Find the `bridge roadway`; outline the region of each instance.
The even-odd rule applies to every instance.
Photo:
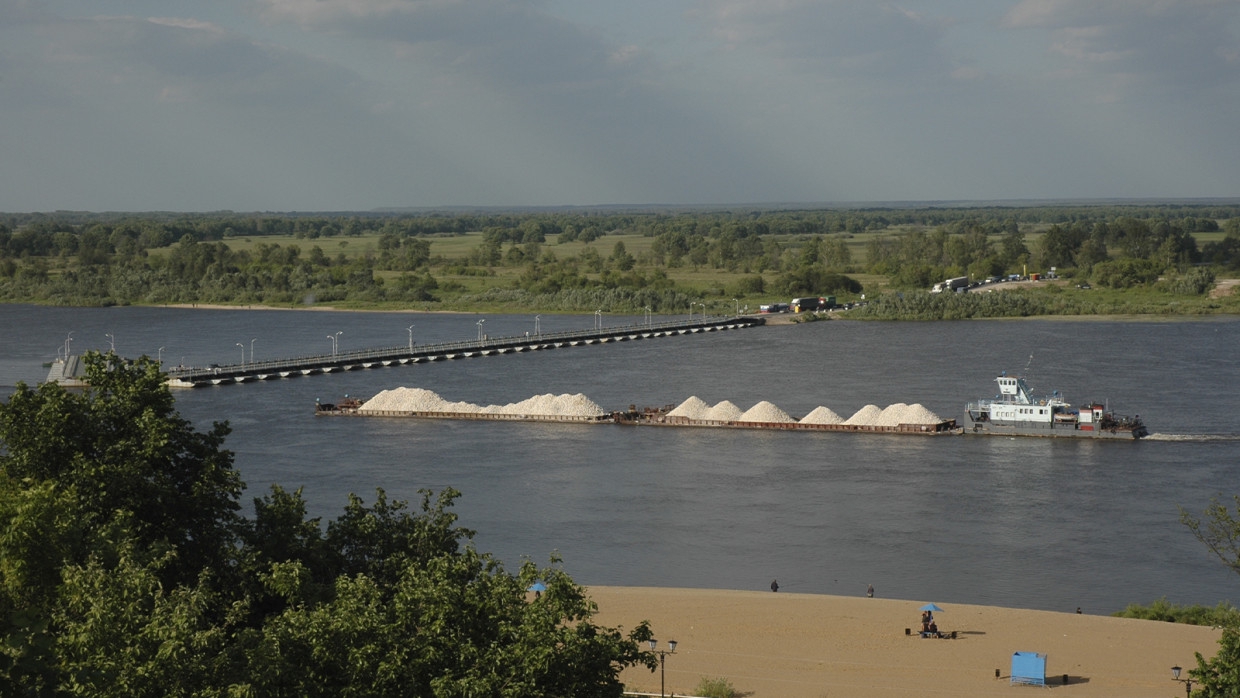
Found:
[[[507,354],[521,352],[675,336],[687,334],[748,328],[765,325],[765,318],[741,316],[737,317],[709,317],[702,319],[599,328],[524,336],[502,337],[470,341],[371,349],[316,356],[202,368],[182,368],[167,370],[168,384],[172,387],[187,388],[235,384],[346,371]]]

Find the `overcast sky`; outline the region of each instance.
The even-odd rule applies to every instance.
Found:
[[[436,0],[0,0],[0,210],[329,211],[396,206],[666,204],[1240,196],[1240,0]]]

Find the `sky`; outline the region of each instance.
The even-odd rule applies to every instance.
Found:
[[[1047,199],[1240,197],[1240,0],[441,0],[0,0],[0,211],[359,211],[385,207],[678,205]]]

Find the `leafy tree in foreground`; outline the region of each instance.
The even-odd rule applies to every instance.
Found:
[[[525,561],[514,575],[472,545],[472,532],[458,526],[450,509],[459,492],[423,492],[419,510],[378,493],[372,506],[352,495],[341,517],[324,525],[308,517],[302,494],[277,487],[256,501],[252,519],[240,515],[242,484],[222,443],[229,427],[219,423],[203,434],[178,415],[156,364],[146,358],[127,364],[113,355],[84,356],[90,388],[76,393],[48,383],[33,390],[22,384],[0,409],[0,696],[620,696],[619,671],[634,664],[656,667],[652,654],[639,649],[651,632],[644,622],[628,633],[591,623],[596,607],[554,560],[546,569]],[[537,579],[548,588],[534,599],[525,591]]]
[[[1195,536],[1229,568],[1240,574],[1240,494],[1234,498],[1235,511],[1217,498],[1213,499],[1200,520],[1181,508],[1181,520]],[[1217,655],[1207,660],[1200,653],[1196,654],[1197,668],[1190,670],[1190,675],[1199,682],[1199,689],[1193,694],[1206,698],[1228,698],[1240,695],[1240,623],[1235,622],[1234,615],[1232,621],[1224,625]]]

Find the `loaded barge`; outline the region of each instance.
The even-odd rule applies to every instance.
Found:
[[[727,428],[763,430],[938,435],[959,433],[956,420],[947,420],[932,424],[901,424],[893,426],[806,423],[798,422],[757,422],[730,420],[693,419],[669,414],[675,406],[637,408],[631,404],[628,410],[611,412],[593,416],[537,415],[499,413],[414,410],[361,410],[361,400],[347,398],[339,404],[316,403],[315,414],[325,416],[357,416],[485,421],[608,424],[631,426]]]

